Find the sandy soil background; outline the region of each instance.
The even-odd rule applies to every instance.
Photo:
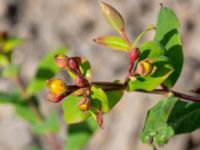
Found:
[[[14,63],[22,64],[22,75],[25,82],[29,82],[34,75],[39,60],[45,54],[61,45],[68,47],[71,55],[81,55],[87,57],[90,61],[92,65],[94,80],[103,81],[111,81],[115,79],[124,79],[128,65],[126,53],[114,51],[97,46],[92,41],[93,38],[101,35],[114,35],[116,34],[107,24],[102,15],[99,8],[98,1],[94,0],[0,0],[0,30],[8,30],[12,35],[16,35],[25,39],[25,43],[17,48],[14,54]],[[160,8],[159,3],[162,2],[167,6],[172,7],[176,12],[182,25],[180,30],[184,47],[185,58],[184,69],[175,89],[180,90],[189,90],[200,85],[200,50],[199,46],[200,40],[200,0],[165,0],[161,1],[157,0],[105,0],[109,3],[116,7],[125,18],[129,36],[133,39],[144,29],[147,24],[151,23],[155,24],[157,14]],[[150,150],[150,147],[141,143],[138,136],[143,126],[146,113],[149,107],[156,103],[160,96],[145,95],[137,93],[133,93],[124,95],[122,100],[110,113],[105,116],[105,129],[97,131],[88,145],[84,150]],[[8,105],[4,105],[0,107],[0,150],[25,150],[28,145],[37,141],[31,132],[30,127],[22,120],[15,116],[12,106]],[[168,144],[159,150],[200,150],[200,131],[188,135],[181,135],[170,140]],[[45,101],[41,101],[42,109],[46,115],[50,110],[60,108]],[[1,86],[1,90],[8,90],[11,86],[4,80],[0,80]],[[63,143],[64,135],[65,125],[63,125],[63,129],[58,138]],[[151,39],[154,33],[149,33],[144,39]],[[39,93],[40,99],[44,98],[46,93]]]

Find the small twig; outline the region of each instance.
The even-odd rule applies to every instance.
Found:
[[[125,31],[121,31],[121,35],[123,39],[127,42],[128,46],[131,47],[131,43]]]
[[[200,102],[200,96],[198,97],[190,95],[185,94],[177,91],[171,90],[159,89],[155,89],[155,90],[148,92],[149,91],[139,90],[136,92],[140,92],[152,94],[156,94],[165,95],[171,92],[172,94],[173,92],[174,96],[176,96],[180,98],[182,98],[186,100],[196,102]]]
[[[171,91],[175,96],[188,100],[195,102],[200,102],[200,96],[198,97],[189,95],[175,91]]]
[[[120,83],[106,82],[92,82],[92,84],[100,86],[112,87],[116,87],[123,88],[125,87],[125,85]]]

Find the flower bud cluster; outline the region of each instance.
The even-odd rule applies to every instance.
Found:
[[[53,102],[58,102],[62,100],[65,97],[70,94],[77,96],[83,96],[78,105],[79,109],[82,111],[86,111],[90,109],[91,109],[92,106],[90,98],[90,85],[88,80],[82,74],[79,67],[81,62],[81,58],[79,57],[69,57],[65,55],[61,54],[55,56],[55,61],[58,67],[62,68],[74,74],[75,76],[74,81],[75,85],[73,86],[67,86],[63,80],[57,79],[51,79],[46,81],[47,87],[49,88],[49,92],[48,99]]]
[[[82,74],[80,70],[79,65],[81,62],[81,58],[79,57],[68,57],[64,55],[60,54],[62,55],[56,55],[55,57],[55,61],[57,65],[57,66],[75,74],[76,78],[75,76],[74,82],[77,86],[82,87],[86,86],[90,83],[89,82]]]

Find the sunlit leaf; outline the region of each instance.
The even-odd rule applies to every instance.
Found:
[[[98,87],[92,86],[91,91],[92,91],[91,95],[91,99],[93,107],[98,108],[96,109],[101,108],[103,112],[107,112],[109,111],[109,107],[108,100],[106,94],[102,89]]]
[[[153,90],[166,80],[173,71],[173,68],[169,65],[163,65],[159,67],[158,67],[154,73],[150,75],[144,76],[145,77],[138,76],[137,75],[136,80],[130,80],[128,83],[128,91],[142,90],[151,91]]]
[[[122,39],[118,37],[114,36],[105,36],[103,37],[99,37],[95,39],[94,38],[94,42],[103,46],[107,48],[116,49],[114,50],[128,51],[129,49],[129,45]]]
[[[151,58],[155,59],[153,58],[159,58],[160,56],[164,56],[165,50],[165,48],[158,42],[152,41],[148,41],[143,43],[142,43],[139,48],[141,54],[140,55],[140,60],[142,60],[146,58],[153,59]]]
[[[165,48],[166,50],[165,55],[171,59],[172,66],[174,67],[174,71],[170,76],[164,83],[166,86],[171,87],[175,84],[178,79],[182,69],[183,63],[183,54],[181,40],[180,36],[178,32],[180,27],[179,21],[173,10],[169,8],[165,7],[164,7],[160,10],[157,21],[156,30],[155,41],[157,41],[161,43]]]
[[[67,124],[71,124],[81,122],[87,119],[90,115],[91,114],[87,111],[84,112],[79,109],[78,104],[80,100],[82,97],[75,96],[71,96],[71,95],[67,97],[64,101],[63,105],[64,117],[65,121]]]

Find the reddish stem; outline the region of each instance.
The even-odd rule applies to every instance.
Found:
[[[123,30],[121,30],[121,34],[122,38],[126,41],[129,47],[131,47],[131,44],[129,39],[125,31]]]
[[[165,89],[156,89],[152,91],[138,90],[135,92],[139,92],[153,94],[168,95],[170,92],[174,94],[174,96],[176,96],[183,99],[194,102],[200,102],[200,95],[199,97],[186,94],[176,91],[167,89],[168,88],[163,88]],[[106,91],[123,90],[125,90],[127,86],[127,82],[123,84],[121,83],[105,82],[93,82],[90,84],[96,85],[102,87],[103,90]],[[66,96],[72,93],[80,88],[80,87],[74,85],[69,85],[68,88],[69,86],[69,91],[70,92],[66,93]]]
[[[180,98],[182,98],[189,101],[196,102],[200,102],[200,96],[198,97],[186,94],[176,91],[172,90],[160,89],[156,89],[154,90],[149,92],[141,90],[136,91],[139,92],[140,92],[152,94],[157,94],[166,95],[171,92],[172,94],[173,92],[174,96],[176,96]]]

